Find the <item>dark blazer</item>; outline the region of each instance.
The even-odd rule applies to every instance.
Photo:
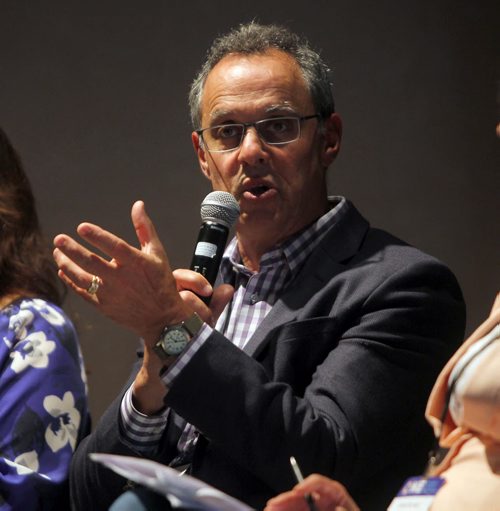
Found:
[[[167,463],[173,458],[183,418],[201,431],[190,473],[260,510],[270,497],[291,488],[295,483],[288,459],[294,454],[305,474],[320,472],[343,482],[363,510],[385,509],[405,477],[422,472],[432,432],[424,420],[425,403],[438,372],[463,338],[465,316],[463,299],[455,277],[442,263],[380,230],[372,229],[351,203],[307,261],[242,351],[221,335],[215,332],[180,374],[166,396],[166,404],[174,410],[160,446],[150,458]],[[110,452],[135,455],[119,436],[119,396],[104,415],[93,434],[85,439],[75,455],[71,478],[73,509],[106,509],[122,490],[126,481],[88,460],[88,452]]]

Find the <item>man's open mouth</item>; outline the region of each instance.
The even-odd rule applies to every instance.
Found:
[[[252,188],[248,190],[251,194],[257,197],[261,196],[263,194],[270,189],[269,188],[269,187],[265,185],[261,185],[253,187]]]

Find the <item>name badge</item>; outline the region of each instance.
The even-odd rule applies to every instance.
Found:
[[[444,478],[438,477],[428,477],[419,476],[413,477],[406,480],[396,496],[388,507],[388,511],[425,511],[429,510],[437,492],[445,482]]]

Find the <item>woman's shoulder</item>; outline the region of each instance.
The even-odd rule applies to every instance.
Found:
[[[78,351],[78,338],[73,323],[60,306],[41,298],[22,297],[13,301],[0,310],[0,333],[6,346],[11,349],[17,344],[27,340],[46,339],[64,346],[72,351]]]
[[[10,303],[0,310],[0,315],[11,324],[22,324],[26,325],[36,321],[44,322],[54,327],[67,325],[73,328],[72,322],[68,316],[61,307],[42,298],[26,297],[20,297]]]
[[[24,297],[14,301],[0,311],[0,366],[4,367],[1,377],[6,378],[16,378],[28,372],[39,379],[42,372],[52,375],[57,372],[61,385],[66,376],[73,381],[78,381],[78,386],[86,382],[83,360],[77,334],[71,321],[60,307],[46,300],[38,298]]]

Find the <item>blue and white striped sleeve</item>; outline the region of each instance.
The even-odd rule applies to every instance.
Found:
[[[170,409],[166,408],[154,415],[146,415],[140,412],[134,407],[132,398],[133,388],[133,383],[126,392],[122,400],[120,408],[121,422],[121,427],[120,429],[123,441],[135,450],[144,454],[155,450],[163,434],[167,421]],[[211,327],[205,324],[200,331],[188,344],[186,348],[170,367],[168,368],[162,376],[162,380],[167,388],[172,385],[175,379],[189,362],[197,351],[206,341],[213,331]]]

